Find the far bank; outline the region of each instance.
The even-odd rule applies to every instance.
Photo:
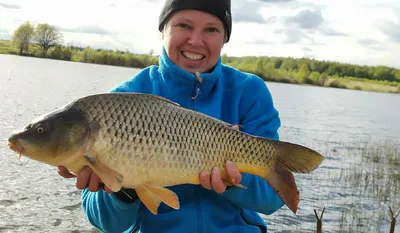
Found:
[[[400,93],[400,70],[384,66],[361,66],[343,63],[319,61],[317,60],[304,58],[262,57],[253,56],[239,57],[232,57],[225,54],[222,57],[223,63],[231,66],[243,71],[250,72],[258,75],[266,81],[304,85],[309,85],[340,88],[357,90],[390,93]],[[0,54],[10,54],[20,56],[28,56],[51,59],[88,63],[136,68],[142,68],[152,65],[158,65],[158,57],[153,55],[151,51],[147,54],[135,54],[128,51],[110,50],[77,47],[73,46],[65,46],[59,45],[49,49],[45,54],[36,44],[30,44],[28,52],[20,55],[18,46],[11,41],[5,40],[0,40]]]

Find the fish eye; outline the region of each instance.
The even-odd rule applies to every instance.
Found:
[[[37,133],[39,133],[40,134],[44,132],[44,131],[43,127],[39,125],[36,129]]]

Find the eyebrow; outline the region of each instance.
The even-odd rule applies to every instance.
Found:
[[[179,21],[177,22],[181,21],[191,23],[192,23],[194,22],[190,19],[182,16],[178,18],[174,21],[176,22]],[[213,22],[209,22],[205,24],[208,26],[219,26],[223,27],[222,23],[221,25],[217,23]]]

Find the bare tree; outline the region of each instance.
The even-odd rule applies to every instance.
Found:
[[[29,44],[34,34],[34,26],[30,24],[30,23],[28,20],[27,22],[19,26],[14,32],[12,40],[16,43],[18,44],[19,49],[19,53],[22,54],[24,50],[25,51],[28,52],[29,50]]]
[[[47,24],[38,24],[35,32],[34,37],[40,47],[43,51],[44,54],[46,54],[48,50],[52,47],[56,46],[60,41],[62,37],[62,35],[55,26],[54,26]]]

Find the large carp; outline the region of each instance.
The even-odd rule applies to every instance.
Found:
[[[232,160],[240,172],[253,174],[261,177],[270,184],[289,208],[296,214],[299,201],[299,193],[292,172],[308,173],[317,168],[323,160],[323,156],[311,149],[298,145],[251,135],[232,128],[230,124],[201,113],[185,108],[165,98],[150,94],[132,93],[106,93],[86,96],[73,101],[58,110],[46,114],[34,120],[22,129],[13,133],[8,140],[8,146],[14,151],[31,159],[55,166],[62,165],[76,173],[84,166],[88,165],[112,191],[116,192],[123,188],[134,188],[143,204],[153,213],[157,213],[158,206],[162,202],[175,209],[179,209],[179,197],[167,187],[182,184],[199,184],[199,174],[203,171],[210,171],[214,167],[221,168],[221,175],[228,183],[232,181],[224,171],[224,165],[227,160]]]

